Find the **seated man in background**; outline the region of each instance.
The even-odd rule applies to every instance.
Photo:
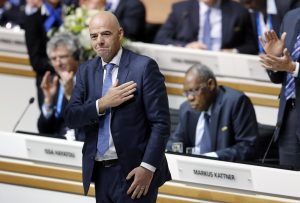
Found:
[[[167,145],[167,150],[172,150],[173,143],[182,142],[184,152],[188,146],[193,148],[193,154],[201,154],[217,158],[221,160],[233,161],[248,160],[253,159],[255,155],[254,146],[258,132],[256,117],[252,103],[246,95],[239,91],[223,86],[218,87],[216,79],[212,71],[207,67],[201,64],[195,64],[186,72],[184,84],[184,93],[188,100],[180,106],[179,115],[179,122],[175,131],[171,136]]]
[[[71,140],[79,140],[83,141],[84,138],[78,132],[73,129],[68,129],[65,124],[64,119],[62,116],[65,107],[71,96],[75,81],[74,76],[78,68],[80,56],[80,44],[76,37],[69,33],[56,33],[47,44],[47,54],[55,70],[56,75],[51,75],[50,71],[47,71],[42,79],[41,86],[44,96],[44,101],[42,107],[42,111],[38,120],[38,129],[41,134],[52,134],[54,137]]]
[[[251,54],[255,54],[258,52],[255,37],[253,33],[249,12],[243,6],[236,2],[229,0],[188,0],[180,2],[174,4],[171,12],[167,20],[157,33],[154,43],[163,44],[170,44],[190,48],[210,50],[219,51],[219,50]]]
[[[125,37],[135,41],[142,41],[144,38],[145,27],[146,21],[146,13],[144,5],[141,1],[142,0],[106,0],[106,10],[113,12],[116,16],[120,23],[122,28],[124,29],[124,33]]]

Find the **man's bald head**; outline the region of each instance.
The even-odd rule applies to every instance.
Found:
[[[89,30],[91,39],[91,43],[94,50],[106,63],[109,63],[112,59],[118,52],[121,46],[121,42],[124,34],[123,29],[121,28],[119,23],[115,15],[110,12],[106,11],[102,11],[97,14],[93,16],[89,24]]]
[[[120,26],[119,22],[117,18],[112,12],[106,11],[100,11],[99,13],[92,17],[89,24],[89,28],[95,26],[104,25],[109,26],[115,29],[119,29],[120,27]]]

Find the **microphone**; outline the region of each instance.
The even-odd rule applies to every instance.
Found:
[[[266,158],[272,144],[275,136],[275,132],[272,136],[272,137],[269,143],[266,151],[265,152],[261,162],[262,162],[263,165],[264,163]]]
[[[33,102],[34,104],[34,99],[35,101],[34,97],[31,97],[29,100],[29,102],[21,115],[14,126],[13,130],[12,131],[12,132],[16,132],[16,129],[18,125],[27,111],[29,107]]]

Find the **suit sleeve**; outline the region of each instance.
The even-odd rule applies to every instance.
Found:
[[[93,125],[99,122],[98,117],[98,115],[96,107],[96,100],[90,101],[85,101],[86,88],[85,88],[88,82],[85,77],[85,71],[88,65],[83,64],[79,68],[76,74],[76,83],[74,88],[72,94],[71,98],[64,112],[66,123],[68,127],[73,129],[77,128],[81,128],[88,125]]]
[[[241,18],[242,20],[241,24],[243,31],[243,37],[244,35],[243,43],[242,43],[236,47],[238,49],[239,53],[252,54],[256,54],[258,53],[257,40],[254,38],[256,37],[254,34],[250,13],[245,9],[245,10],[242,14]]]
[[[154,40],[154,43],[159,44],[167,45],[170,44],[178,46],[185,46],[186,42],[184,42],[177,40],[176,39],[178,25],[179,25],[181,20],[179,18],[180,13],[178,13],[174,5],[171,12],[169,15],[167,20],[166,21],[159,30]]]
[[[120,23],[124,30],[125,34],[125,36],[132,40],[141,40],[143,36],[144,32],[145,20],[145,8],[143,4],[139,1],[131,1],[131,3],[127,3],[125,8],[120,15],[119,19]]]
[[[147,66],[143,75],[143,98],[145,111],[151,130],[149,138],[145,152],[142,161],[151,165],[158,168],[163,158],[166,145],[170,132],[170,116],[168,102],[167,94],[163,76],[160,72],[157,64],[152,60]]]
[[[55,133],[54,125],[55,123],[55,118],[52,114],[49,118],[45,118],[43,114],[44,113],[41,113],[39,118],[38,121],[38,129],[40,133],[52,134]]]
[[[51,70],[49,71],[54,72],[54,70],[50,63],[46,53],[46,44],[48,39],[44,36],[43,32],[44,32],[42,25],[41,26],[42,21],[39,21],[35,18],[38,14],[30,16],[26,16],[25,27],[25,39],[28,52],[30,60],[30,62],[35,72],[39,75],[43,75],[46,71]]]
[[[216,151],[218,157],[222,160],[234,161],[237,160],[248,160],[253,159],[255,155],[254,146],[258,133],[258,129],[255,112],[252,104],[249,98],[245,95],[242,95],[234,104],[232,111],[231,120],[232,124],[234,140],[235,144],[233,146],[220,150]]]

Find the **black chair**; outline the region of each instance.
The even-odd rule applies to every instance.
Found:
[[[277,165],[279,162],[278,163],[279,158],[278,149],[278,144],[273,140],[273,136],[275,128],[275,126],[267,125],[259,123],[258,124],[258,135],[255,146],[256,160],[256,162],[268,164],[273,164]]]
[[[161,24],[150,23],[146,23],[145,28],[145,33],[143,41],[147,43],[153,43],[154,39],[156,35],[156,34],[160,28],[161,26]]]
[[[170,112],[171,128],[171,135],[175,130],[179,121],[179,111],[178,109],[174,109],[170,108],[170,110],[169,108]]]

